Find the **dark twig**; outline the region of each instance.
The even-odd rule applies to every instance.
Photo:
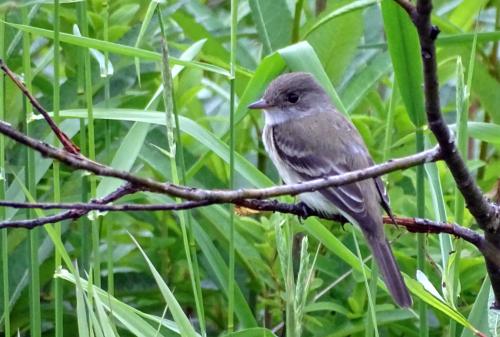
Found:
[[[468,228],[463,227],[459,225],[450,223],[438,222],[427,219],[399,217],[394,217],[396,224],[389,216],[385,216],[383,220],[385,224],[388,224],[405,227],[409,232],[418,233],[447,233],[463,239],[469,242],[478,248],[482,252],[488,248],[482,235]],[[342,223],[350,222],[341,215],[332,215],[326,216],[311,209],[305,209],[296,204],[279,203],[275,200],[257,200],[243,200],[237,203],[245,207],[261,211],[268,211],[293,214],[305,219],[310,216],[315,216],[324,219],[331,220]]]
[[[64,220],[73,219],[77,219],[89,213],[93,209],[70,209],[70,210],[54,215],[35,219],[19,220],[8,220],[0,223],[0,229],[5,228],[19,228],[32,229],[46,224],[59,222]],[[126,183],[111,193],[104,197],[93,201],[89,204],[100,205],[110,203],[117,200],[126,195],[132,194],[140,190],[129,183]]]
[[[420,43],[423,66],[425,103],[428,124],[442,150],[443,159],[446,163],[462,195],[469,210],[476,220],[478,224],[485,232],[486,243],[500,250],[500,235],[497,233],[500,225],[499,211],[498,206],[490,202],[478,187],[468,169],[465,162],[458,152],[454,140],[448,127],[445,122],[441,112],[439,94],[439,88],[435,42],[440,30],[431,24],[432,0],[418,0],[414,14],[409,12],[417,30]],[[488,271],[496,299],[493,307],[500,308],[500,254],[484,254]],[[407,11],[406,1],[394,0]]]
[[[155,204],[129,204],[131,203],[114,205],[93,202],[87,203],[46,203],[38,202],[32,203],[20,202],[16,202],[5,200],[0,200],[0,207],[7,207],[19,209],[45,209],[43,210],[54,209],[81,210],[109,212],[130,211],[175,211],[195,208],[205,206],[211,204],[207,201],[188,201],[181,203]]]
[[[496,231],[500,224],[497,212],[497,208],[487,200],[475,182],[464,161],[457,149],[454,140],[448,127],[443,118],[440,107],[439,92],[439,85],[437,71],[437,65],[435,45],[438,29],[432,25],[430,19],[432,8],[432,2],[429,0],[419,0],[417,4],[417,15],[415,21],[420,41],[422,58],[424,69],[424,87],[426,112],[429,126],[436,138],[443,152],[443,158],[450,170],[461,193],[464,197],[466,203],[469,210],[476,220],[481,228],[488,231]]]
[[[34,96],[30,93],[26,87],[8,67],[1,58],[0,60],[0,69],[9,77],[28,99],[33,106],[44,118],[48,124],[62,144],[65,150],[73,154],[78,154],[80,151],[79,147],[73,143],[69,137],[61,130],[43,107]]]
[[[0,205],[6,207],[40,209],[69,209],[69,211],[50,216],[29,220],[11,220],[0,222],[0,228],[9,228],[13,227],[30,229],[50,223],[53,223],[69,219],[75,219],[84,215],[93,210],[100,211],[175,211],[191,209],[216,204],[219,202],[205,200],[195,201],[190,200],[178,203],[140,205],[136,204],[107,205],[106,203],[113,202],[125,195],[131,194],[138,191],[123,187],[118,195],[114,192],[110,195],[96,201],[92,201],[89,203],[26,203],[20,202],[0,201]],[[276,200],[243,199],[233,203],[244,207],[259,211],[268,211],[286,213],[296,215],[302,218],[306,218],[310,216],[316,216],[335,221],[344,223],[348,221],[341,216],[332,216],[326,217],[312,210],[305,212],[304,208],[294,204],[280,203]],[[132,186],[128,184],[125,186]]]
[[[20,227],[29,229],[49,223],[53,223],[69,219],[76,219],[93,210],[98,211],[176,211],[196,208],[215,204],[206,200],[200,201],[186,201],[179,203],[157,204],[149,204],[145,205],[135,204],[106,205],[106,203],[112,202],[124,196],[138,191],[127,184],[105,197],[88,203],[31,203],[0,201],[0,206],[19,208],[62,209],[71,209],[56,215],[29,220],[4,221],[0,223],[0,228]],[[384,217],[384,223],[404,226],[409,232],[420,233],[447,233],[463,239],[473,244],[483,253],[486,247],[484,237],[474,231],[456,224],[437,222],[426,219],[395,217],[396,223],[389,217]],[[276,200],[243,199],[234,203],[253,210],[277,212],[291,214],[304,218],[312,216],[347,224],[348,220],[340,215],[325,215],[317,212],[312,209],[306,209],[299,204],[280,203]]]
[[[76,156],[64,150],[57,149],[48,144],[39,141],[23,134],[4,122],[0,121],[0,133],[39,152],[44,156],[58,160],[76,169],[83,169],[98,175],[118,178],[150,191],[169,195],[189,200],[206,200],[214,203],[233,202],[244,199],[261,199],[284,195],[294,195],[306,192],[315,191],[322,188],[339,186],[385,174],[391,172],[408,168],[425,163],[436,161],[440,159],[440,152],[438,147],[416,154],[392,160],[381,164],[335,176],[331,176],[291,185],[277,186],[268,188],[256,189],[222,190],[209,190],[186,187],[168,183],[163,183],[134,175],[128,172],[117,170],[90,160],[80,155]]]

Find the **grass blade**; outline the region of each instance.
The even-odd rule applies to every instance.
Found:
[[[158,0],[151,0],[149,3],[144,19],[142,21],[138,36],[136,42],[134,46],[135,48],[139,48],[148,27],[158,4]],[[134,61],[135,63],[137,80],[140,88],[141,85],[140,66],[140,59],[136,57]]]
[[[80,36],[60,32],[60,38],[61,42],[71,44],[82,47],[91,48],[124,56],[135,57],[151,61],[161,61],[161,54],[151,51],[120,44],[107,41],[94,39],[84,36],[78,37]],[[173,65],[177,64],[200,69],[229,77],[230,73],[225,69],[211,64],[194,61],[184,61],[171,57],[170,61]],[[5,23],[19,30],[52,39],[53,37],[53,31],[25,25],[16,24],[7,22]]]
[[[355,10],[359,10],[375,4],[379,1],[377,0],[356,0],[333,11],[327,15],[323,17],[304,33],[303,38],[305,38],[313,32],[330,21],[338,17],[346,14],[351,12]]]
[[[198,335],[192,326],[188,317],[184,313],[181,307],[168,287],[160,275],[139,244],[133,236],[129,234],[130,237],[139,250],[143,256],[148,265],[153,276],[171,312],[175,322],[178,324],[179,330],[182,336],[189,337],[197,337]]]

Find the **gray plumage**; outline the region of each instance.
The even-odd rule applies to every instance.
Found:
[[[285,183],[290,184],[326,176],[339,174],[372,166],[373,162],[360,135],[352,123],[334,108],[328,95],[309,73],[291,73],[281,75],[270,84],[262,99],[249,106],[251,108],[260,108],[265,110],[266,124],[263,133],[263,141],[267,151]],[[411,307],[412,301],[384,233],[380,205],[389,210],[385,188],[379,177],[333,188],[328,188],[315,192],[300,194],[300,199],[310,207],[324,214],[341,214],[351,222],[359,225],[370,247],[388,288],[396,302],[403,307]]]

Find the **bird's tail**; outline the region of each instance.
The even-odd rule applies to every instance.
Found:
[[[404,281],[389,244],[384,236],[382,238],[368,234],[365,236],[372,250],[373,257],[375,258],[381,274],[389,291],[397,304],[403,308],[412,306],[412,300]]]

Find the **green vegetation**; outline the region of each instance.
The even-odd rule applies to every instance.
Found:
[[[23,81],[88,158],[140,176],[208,189],[266,187],[281,183],[261,144],[262,117],[245,107],[261,96],[268,83],[283,71],[306,71],[315,75],[340,110],[350,117],[361,133],[376,163],[430,148],[436,143],[426,124],[422,83],[422,64],[417,34],[407,14],[392,0],[332,0],[318,13],[322,0],[246,0],[108,1],[32,0],[0,3],[0,57]],[[311,217],[301,222],[297,217],[277,213],[243,216],[226,204],[175,212],[91,212],[82,218],[34,229],[1,229],[0,331],[6,336],[104,336],[334,336],[472,336],[479,331],[496,336],[498,317],[490,310],[490,286],[482,256],[474,246],[445,234],[416,234],[388,225],[386,231],[415,302],[413,310],[398,309],[370,267],[369,252],[357,228]],[[437,48],[442,110],[457,139],[457,145],[484,192],[498,188],[500,163],[500,69],[497,56],[500,37],[500,0],[434,0],[433,22],[440,27]],[[123,184],[116,179],[98,177],[60,165],[0,135],[0,199],[31,202],[85,202],[108,195]],[[406,217],[419,217],[455,223],[478,230],[444,163],[438,162],[384,176],[395,215]],[[0,80],[0,118],[28,135],[60,147],[49,127],[7,77]],[[1,220],[31,219],[59,213],[55,210],[20,210],[0,207]],[[115,202],[146,204],[174,202],[179,200],[147,192],[137,192]],[[279,200],[293,202],[291,196]]]

